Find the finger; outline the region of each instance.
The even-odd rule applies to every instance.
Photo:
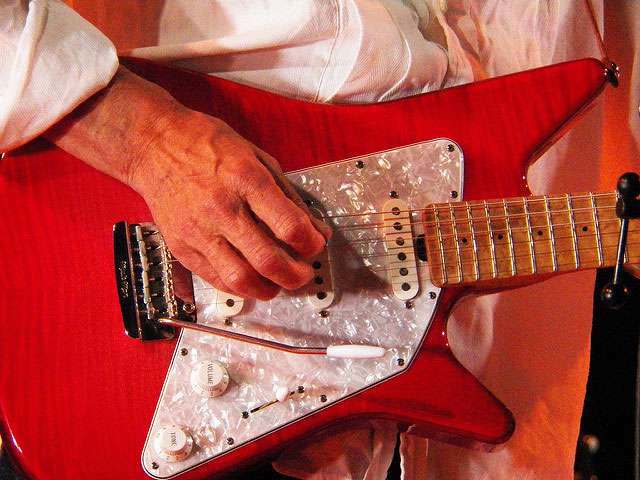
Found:
[[[318,254],[325,246],[326,240],[313,225],[309,215],[284,194],[271,175],[265,174],[263,178],[256,179],[247,185],[245,197],[251,209],[262,222],[269,227],[274,236],[282,241],[304,257],[310,257]]]
[[[229,286],[225,284],[208,260],[199,252],[191,247],[183,244],[179,246],[171,249],[172,255],[187,269],[191,272],[198,275],[208,283],[219,290],[232,294],[240,296],[239,292],[235,291]]]
[[[211,265],[224,285],[231,289],[229,292],[245,298],[249,297],[261,300],[270,300],[278,294],[279,287],[272,282],[258,274],[248,261],[241,257],[223,237],[217,235],[209,239],[202,239],[198,246],[202,254]]]
[[[310,265],[293,258],[264,230],[255,222],[246,207],[238,212],[232,225],[227,225],[224,229],[224,234],[229,241],[244,257],[259,274],[275,283],[287,289],[292,290],[307,284],[313,276],[313,271]]]
[[[325,240],[329,240],[333,234],[332,229],[311,211],[296,189],[284,174],[277,160],[257,147],[254,146],[257,156],[261,161],[271,172],[278,186],[282,189],[286,196],[290,198],[295,204],[309,215],[312,223],[317,230],[325,237]]]

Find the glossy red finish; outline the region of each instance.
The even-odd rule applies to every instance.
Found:
[[[176,342],[138,343],[123,334],[113,275],[111,226],[118,220],[139,221],[151,219],[143,200],[130,189],[39,140],[0,161],[0,251],[3,255],[0,282],[0,403],[2,434],[11,457],[29,477],[41,479],[127,479],[146,478],[140,466],[141,450]],[[192,107],[222,117],[241,133],[279,159],[287,171],[439,137],[449,137],[461,145],[465,154],[465,198],[499,198],[527,193],[523,178],[529,161],[568,120],[595,97],[604,86],[604,66],[596,60],[582,60],[382,104],[357,106],[329,106],[295,101],[211,77],[174,70],[139,61],[129,64],[134,70],[170,89],[179,100]],[[184,478],[203,478],[237,468],[325,426],[364,415],[394,418],[413,432],[473,446],[493,447],[509,438],[514,426],[511,413],[456,361],[448,347],[445,333],[447,312],[462,291],[448,289],[441,298],[438,312],[417,359],[403,374],[189,472]]]

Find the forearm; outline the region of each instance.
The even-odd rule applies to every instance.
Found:
[[[137,76],[125,68],[120,66],[111,83],[103,90],[78,107],[61,121],[45,133],[45,137],[66,151],[99,170],[135,188],[134,171],[143,160],[151,144],[175,118],[186,111],[170,94],[158,86]]]

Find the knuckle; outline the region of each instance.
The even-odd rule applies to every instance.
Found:
[[[287,243],[298,243],[302,241],[306,238],[306,232],[308,224],[308,221],[305,215],[301,212],[296,212],[282,217],[276,224],[276,235],[283,241]]]
[[[226,285],[236,291],[241,292],[245,291],[247,287],[251,280],[252,276],[249,271],[245,268],[236,268],[228,271],[223,275],[222,280]]]
[[[281,266],[282,262],[281,256],[274,246],[266,245],[262,245],[254,250],[251,255],[252,264],[255,266],[258,271],[267,274],[272,274],[278,271]]]

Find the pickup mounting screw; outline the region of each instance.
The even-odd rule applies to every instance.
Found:
[[[235,441],[234,440],[232,437],[228,437],[227,440],[226,439],[228,445],[233,445]]]
[[[188,355],[188,349],[186,348],[181,348],[180,353],[183,357],[184,356]]]
[[[450,193],[451,198],[455,198],[454,199],[458,197],[459,193],[456,191],[454,190],[450,192]]]
[[[437,296],[435,292],[431,291],[430,290],[429,295],[430,299],[435,299]]]
[[[325,394],[322,394],[320,397],[320,401],[324,403],[325,402],[327,401],[327,398]]]
[[[156,462],[152,462],[151,467],[152,469],[157,470],[159,468],[159,464]]]
[[[405,362],[403,358],[398,358],[397,361],[397,365],[400,366],[404,366]]]
[[[188,314],[190,315],[195,312],[195,305],[191,303],[185,303],[183,306],[183,311]]]
[[[357,162],[356,160],[356,166],[359,170],[360,169],[364,168],[365,165],[363,161],[362,160],[358,160]]]

